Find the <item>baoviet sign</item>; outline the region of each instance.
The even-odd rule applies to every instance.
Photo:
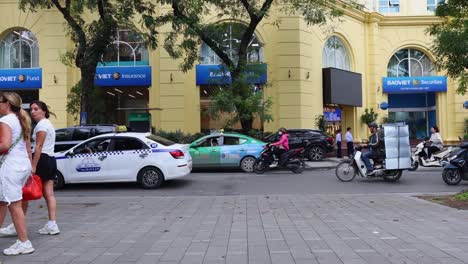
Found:
[[[0,69],[0,89],[26,89],[30,88],[35,89],[42,87],[42,68],[16,68],[14,69]]]
[[[99,66],[96,70],[95,81],[95,85],[103,87],[108,86],[151,86],[151,67],[149,66],[113,67]]]
[[[447,78],[444,76],[421,76],[419,77],[385,77],[382,79],[383,93],[410,93],[433,92],[447,92]]]

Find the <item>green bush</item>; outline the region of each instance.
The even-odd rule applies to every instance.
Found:
[[[374,112],[374,110],[373,108],[367,109],[369,108],[365,108],[364,112],[361,116],[361,123],[365,125],[367,125],[371,123],[376,121],[378,117],[378,113]]]
[[[173,131],[168,131],[158,130],[154,132],[154,134],[180,144],[189,144],[198,139],[204,136],[206,135],[201,133],[195,133],[193,134],[189,133],[185,133],[179,130]]]

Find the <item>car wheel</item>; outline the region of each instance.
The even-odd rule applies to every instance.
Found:
[[[54,179],[54,189],[56,189],[56,190],[64,188],[65,184],[64,178],[62,174],[63,173],[60,173],[57,169],[56,175]]]
[[[146,189],[154,189],[159,187],[164,181],[164,177],[162,173],[158,168],[154,167],[145,167],[139,171],[137,178],[137,180],[141,187],[145,188]]]
[[[308,154],[308,158],[312,161],[319,161],[324,159],[324,149],[319,146],[312,146],[310,149]]]
[[[254,165],[256,161],[257,160],[253,157],[249,157],[251,156],[247,157],[246,157],[241,160],[240,165],[241,169],[245,172],[252,173],[254,169]]]

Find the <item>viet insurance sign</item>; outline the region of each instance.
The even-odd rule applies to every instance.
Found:
[[[96,68],[95,82],[94,82],[96,86],[106,87],[107,86],[151,86],[151,66],[142,66],[120,67],[110,67],[100,66]]]
[[[447,92],[447,78],[444,76],[422,76],[420,77],[384,77],[382,80],[384,93],[409,93],[432,92]]]
[[[0,89],[26,89],[30,88],[35,89],[42,87],[42,68],[16,68],[14,69],[0,69]]]
[[[230,72],[224,69],[222,65],[207,65],[204,64],[200,65],[196,65],[196,85],[223,85],[230,84],[232,81]],[[247,82],[253,84],[263,84],[267,83],[267,68],[266,64],[253,64],[247,65],[248,71],[248,78]]]

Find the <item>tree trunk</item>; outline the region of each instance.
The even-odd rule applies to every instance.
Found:
[[[248,133],[251,129],[252,131],[253,123],[253,118],[248,118],[250,119],[241,120],[240,122],[242,127],[242,132],[244,133]]]
[[[91,114],[89,104],[89,94],[94,85],[94,78],[96,70],[96,66],[88,66],[90,65],[81,67],[81,79],[82,79],[81,83],[82,87],[81,91],[80,114],[80,125],[82,125],[87,124],[90,119],[91,121]],[[83,113],[86,113],[86,118],[83,118]]]

